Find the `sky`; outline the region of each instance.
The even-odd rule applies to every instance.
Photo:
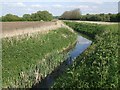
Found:
[[[0,2],[0,7],[1,5],[0,9],[2,9],[2,11],[0,15],[0,16],[5,15],[9,13],[14,14],[20,16],[22,16],[24,14],[29,14],[34,13],[38,11],[41,11],[46,10],[53,14],[55,16],[60,16],[63,12],[71,10],[78,8],[80,8],[80,9],[82,13],[82,14],[86,14],[88,13],[92,14],[107,13],[118,13],[118,1],[120,0],[58,0],[60,1],[54,0],[28,0],[30,1],[26,0],[11,0],[7,1],[3,0],[1,1]]]

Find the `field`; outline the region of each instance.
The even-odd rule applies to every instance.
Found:
[[[38,32],[38,31],[43,33],[44,32],[51,30],[56,29],[61,27],[61,24],[55,21],[51,22],[46,22],[42,21],[36,22],[38,21],[34,22],[4,22],[0,23],[2,26],[2,33],[3,35],[1,36],[6,37],[10,37],[24,34],[29,33],[31,33]]]
[[[93,42],[91,46],[83,53],[79,56],[73,64],[73,65],[69,67],[63,75],[62,75],[57,79],[52,87],[53,88],[102,88],[104,89],[113,88],[115,89],[120,88],[120,83],[119,85],[120,77],[120,66],[119,62],[120,58],[118,56],[118,44],[119,46],[118,39],[118,25],[103,25],[83,23],[71,22],[65,22],[68,26],[72,27],[75,31],[82,33],[82,34],[87,36],[93,40]]]
[[[50,73],[54,70],[54,68],[58,66],[60,63],[64,61],[67,55],[67,53],[60,53],[64,50],[68,48],[73,45],[76,41],[77,35],[69,30],[65,28],[58,28],[60,29],[53,30],[46,33],[37,32],[30,34],[26,34],[19,36],[10,37],[2,38],[2,75],[3,83],[2,81],[3,86],[1,87],[6,88],[8,87],[13,88],[23,88],[27,87],[28,88],[37,83],[40,81]]]

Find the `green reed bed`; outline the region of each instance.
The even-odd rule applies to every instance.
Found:
[[[66,58],[67,54],[61,53],[63,49],[67,48],[72,45],[76,41],[77,35],[69,30],[65,28],[59,28],[59,29],[51,31],[45,34],[38,33],[34,33],[30,35],[24,35],[15,37],[5,38],[2,39],[2,75],[3,83],[2,87],[10,87],[15,88],[22,87],[20,88],[30,87],[45,77],[54,70],[54,68],[58,66]]]

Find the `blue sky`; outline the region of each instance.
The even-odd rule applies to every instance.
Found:
[[[35,1],[31,0],[32,1],[23,0],[19,1],[19,0],[16,1],[12,0],[7,1],[9,2],[3,1],[0,3],[0,7],[2,4],[2,14],[0,15],[4,15],[10,13],[20,16],[22,16],[24,14],[28,13],[30,14],[36,12],[40,10],[47,10],[55,16],[57,16],[61,15],[64,11],[68,11],[73,9],[80,8],[82,13],[82,14],[86,14],[88,13],[92,14],[101,13],[117,13],[118,11],[118,0],[83,0],[85,1],[81,0],[61,0],[57,1],[53,0],[47,0],[41,1],[43,0],[33,0]]]

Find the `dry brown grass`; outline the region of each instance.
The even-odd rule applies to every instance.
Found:
[[[61,27],[61,23],[59,23],[56,21],[54,22],[4,22],[0,23],[2,24],[2,31],[3,37],[2,35],[3,38],[7,37],[11,37],[19,35],[28,34],[36,32],[46,32],[50,30],[56,29],[60,27]]]

